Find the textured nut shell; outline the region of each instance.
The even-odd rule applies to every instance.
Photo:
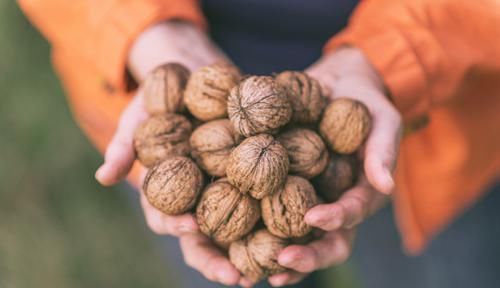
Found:
[[[311,130],[300,128],[296,128],[287,131],[278,136],[278,140],[287,150],[290,162],[290,173],[296,175],[309,179],[320,174],[325,168],[328,162],[328,151],[321,137],[315,132]]]
[[[214,120],[204,124],[195,129],[190,137],[191,155],[199,166],[210,175],[221,177],[225,175],[229,156],[234,147],[236,147],[241,140],[241,136],[235,132],[230,122],[226,119]]]
[[[247,137],[261,133],[270,133],[287,124],[290,120],[292,116],[292,110],[290,102],[287,97],[284,88],[275,81],[272,77],[266,76],[251,76],[243,81],[231,90],[228,100],[228,112],[229,118],[238,133]]]
[[[243,239],[231,243],[228,252],[231,263],[239,270],[242,275],[251,281],[255,283],[266,277],[266,273],[263,268],[261,268],[249,252],[248,247],[248,241],[249,237],[248,236]]]
[[[344,154],[349,154],[355,152],[360,146],[368,134],[371,128],[371,117],[368,110],[365,105],[358,101],[346,98],[339,98],[330,103],[327,107],[325,111],[319,127],[321,135],[324,137],[330,147],[336,152]]]
[[[259,134],[245,140],[231,152],[227,169],[227,177],[230,183],[237,187],[243,193],[248,193],[253,197],[257,199],[261,199],[266,196],[272,194],[283,186],[288,172],[289,164],[288,156],[285,148],[269,134]]]
[[[287,240],[278,238],[270,233],[265,229],[261,229],[249,235],[243,239],[232,243],[229,249],[229,256],[230,260],[235,266],[245,277],[254,282],[256,282],[268,276],[284,272],[286,269],[278,264],[277,258],[279,254],[288,244]]]
[[[193,161],[186,157],[176,156],[163,161],[149,170],[145,178],[143,185],[143,191],[150,204],[167,215],[178,215],[186,212],[194,206],[203,186],[203,174]]]
[[[176,63],[171,63],[162,65],[153,70],[146,78],[143,85],[144,93],[144,102],[146,110],[149,114],[157,114],[181,112],[185,111],[184,99],[184,90],[190,74],[189,70],[183,65]]]
[[[225,246],[231,242],[238,240],[245,235],[250,232],[260,217],[260,209],[258,201],[246,195],[241,194],[236,188],[228,182],[225,177],[213,183],[207,187],[203,193],[196,210],[197,221],[201,231],[221,245]]]
[[[327,104],[327,98],[322,93],[320,83],[303,72],[293,71],[284,71],[276,76],[276,81],[282,85],[285,89],[292,106],[293,113],[292,122],[303,124],[308,124],[315,123],[319,121],[322,113]]]
[[[230,90],[237,85],[241,78],[241,74],[235,66],[225,63],[217,63],[201,68],[192,74],[187,84],[184,96],[184,100],[189,111],[197,118],[201,120],[206,121],[227,117],[227,101]]]
[[[330,203],[338,200],[343,193],[348,189],[354,186],[359,175],[360,165],[359,161],[355,155],[341,155],[332,153],[326,169],[318,176],[314,178],[312,182],[319,196],[323,198],[325,201]]]
[[[278,191],[273,195],[263,198],[261,202],[262,217],[266,226],[271,233],[281,238],[302,237],[311,231],[312,227],[306,224],[304,220],[304,216],[309,209],[319,203],[313,187],[306,179],[296,176],[289,176],[285,184],[284,188]]]
[[[189,139],[192,129],[192,125],[184,116],[170,113],[162,115],[157,115],[153,116],[144,122],[135,130],[134,137],[134,147],[139,160],[145,167],[150,167],[160,161],[172,156],[184,156],[188,155],[190,150],[189,145]]]
[[[248,248],[252,256],[260,266],[266,271],[266,275],[272,275],[280,273],[285,271],[285,268],[278,264],[277,258],[282,249],[286,247],[288,243],[286,240],[279,238],[273,235],[266,229],[262,229],[255,232],[249,240],[248,243]]]

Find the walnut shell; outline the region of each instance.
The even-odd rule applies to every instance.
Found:
[[[318,176],[313,179],[312,182],[319,196],[324,200],[329,203],[337,201],[344,192],[355,185],[359,176],[360,164],[358,158],[354,155],[343,155],[332,153],[326,169]]]
[[[330,147],[335,151],[342,154],[349,154],[355,152],[360,146],[369,133],[371,126],[371,117],[369,112],[365,105],[359,101],[346,98],[338,98],[331,102],[326,108],[319,127],[321,135],[324,137]]]
[[[189,145],[189,139],[192,129],[191,123],[183,116],[171,113],[161,115],[157,115],[153,116],[138,126],[134,134],[134,147],[139,160],[145,167],[150,167],[156,164],[156,163],[169,157],[178,155],[183,156],[188,155],[190,150]]]
[[[247,137],[261,133],[270,133],[287,124],[290,120],[292,116],[292,107],[283,87],[276,82],[272,77],[266,76],[251,76],[243,81],[231,90],[228,100],[228,112],[229,118],[237,131],[241,134]]]
[[[184,92],[190,73],[186,67],[178,63],[167,63],[156,68],[145,78],[143,86],[144,92],[144,103],[146,111],[151,115],[158,114],[181,112],[185,111],[184,99]]]
[[[167,215],[176,215],[184,213],[190,210],[194,206],[203,186],[203,175],[201,171],[193,161],[186,157],[180,156],[176,156],[167,159],[150,169],[145,178],[143,185],[143,191],[150,204]]]
[[[295,128],[287,131],[278,136],[278,140],[287,150],[290,162],[289,173],[309,179],[321,173],[325,168],[328,162],[328,151],[321,137],[315,132],[311,130],[302,128]]]
[[[293,112],[292,122],[302,124],[311,124],[319,121],[322,113],[327,104],[327,98],[323,95],[321,87],[318,81],[312,78],[305,73],[297,71],[284,71],[276,76],[276,81],[282,85],[285,89],[291,104]]]
[[[260,217],[260,209],[258,201],[246,195],[241,194],[236,188],[228,182],[226,178],[222,178],[208,186],[203,193],[196,209],[196,218],[201,231],[212,239],[221,246],[226,246],[230,243],[239,239],[250,232]]]
[[[238,145],[241,140],[241,136],[234,131],[234,129],[229,120],[225,119],[215,120],[204,124],[195,129],[190,137],[191,155],[199,166],[210,175],[221,177],[225,175],[229,156],[233,149]]]
[[[274,236],[265,229],[261,229],[249,235],[243,239],[232,243],[229,248],[229,256],[230,260],[237,269],[242,273],[244,277],[254,282],[258,282],[268,276],[281,273],[286,271],[286,268],[279,265],[277,259],[280,252],[288,245],[288,241]]]
[[[235,66],[225,63],[216,63],[202,68],[192,74],[187,84],[184,96],[184,100],[189,111],[197,118],[201,120],[206,121],[227,117],[227,101],[230,90],[237,85],[241,78],[241,74]]]
[[[229,182],[235,186],[243,193],[248,193],[253,197],[257,199],[261,199],[266,196],[272,194],[283,186],[288,172],[289,164],[287,153],[285,148],[269,134],[260,134],[255,136],[247,138],[231,152],[226,172]]]
[[[283,189],[270,196],[263,198],[261,202],[262,217],[266,226],[271,233],[279,237],[284,238],[300,237],[304,236],[312,230],[312,227],[306,224],[304,220],[304,216],[309,209],[319,203],[319,199],[317,197],[313,186],[304,178],[296,176],[288,176],[287,180]]]

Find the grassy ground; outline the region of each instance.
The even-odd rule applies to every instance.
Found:
[[[101,159],[75,125],[68,110],[63,93],[51,68],[49,60],[49,46],[29,24],[13,2],[2,0],[0,4],[0,242],[0,288],[39,287],[174,287],[176,282],[169,281],[168,268],[162,261],[160,254],[152,244],[152,236],[145,228],[142,219],[131,209],[123,192],[116,189],[104,189],[94,181],[93,174]],[[344,269],[322,274],[332,283],[337,287],[351,287]]]

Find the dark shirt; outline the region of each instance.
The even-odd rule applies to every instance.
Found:
[[[321,55],[322,48],[329,38],[339,31],[346,25],[348,18],[358,1],[354,0],[204,0],[201,5],[209,23],[211,36],[217,43],[244,72],[250,74],[268,74],[285,70],[303,70],[317,60]]]

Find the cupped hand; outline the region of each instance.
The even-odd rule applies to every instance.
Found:
[[[134,43],[129,54],[128,68],[136,79],[140,83],[151,70],[162,64],[169,62],[175,62],[183,64],[191,70],[219,61],[227,61],[227,59],[211,41],[205,33],[190,24],[181,22],[163,22],[153,26],[142,33]],[[103,163],[96,172],[95,177],[102,185],[107,186],[113,185],[121,181],[128,175],[135,161],[135,153],[133,145],[133,135],[137,126],[149,117],[144,105],[142,92],[140,88],[121,115],[116,131],[106,150]],[[143,193],[141,193],[141,203],[148,226],[154,233],[179,236],[188,232],[197,232],[198,227],[194,218],[191,214],[187,214],[176,216],[168,216],[156,209],[148,202]],[[145,168],[142,174],[140,184],[146,172]]]
[[[395,184],[392,173],[396,165],[402,131],[402,117],[391,102],[383,85],[383,81],[359,49],[346,47],[323,57],[306,71],[309,75],[318,80],[325,89],[326,93],[333,99],[341,97],[346,97],[358,100],[366,105],[372,116],[372,128],[365,144],[360,151],[364,162],[364,170],[367,180],[379,191],[385,194],[390,194],[394,188]]]
[[[326,231],[319,238],[306,245],[293,245],[289,246],[282,251],[278,258],[279,264],[292,270],[290,271],[272,276],[268,279],[271,284],[275,286],[289,285],[300,281],[309,273],[345,262],[350,256],[355,235],[356,226],[374,213],[384,205],[388,197],[383,194],[376,191],[366,179],[362,177],[357,185],[344,193],[337,202],[326,204],[321,204],[316,206],[309,210],[305,216],[305,222],[314,227]]]

